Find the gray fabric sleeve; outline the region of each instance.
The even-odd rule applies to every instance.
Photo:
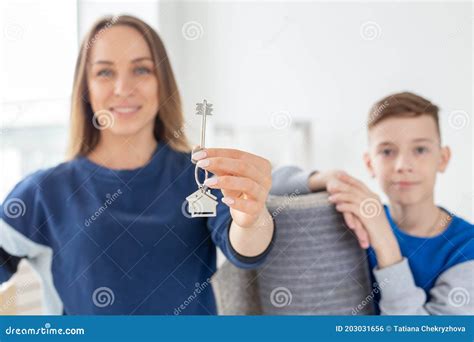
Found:
[[[382,269],[374,269],[374,275],[381,291],[380,309],[382,315],[474,315],[474,260],[464,262],[456,265],[443,272],[438,278],[430,292],[431,299],[427,302],[427,297],[424,290],[416,285],[407,259],[405,257],[401,262]]]
[[[286,166],[277,169],[273,171],[272,176],[272,187],[270,193],[272,195],[282,196],[283,195],[289,195],[293,193],[297,193],[298,195],[311,193],[311,191],[308,186],[308,182],[309,176],[316,171],[308,172],[301,169],[295,166]]]

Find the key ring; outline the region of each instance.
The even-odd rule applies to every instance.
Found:
[[[208,171],[204,169],[203,169],[205,173],[205,178],[203,183],[200,183],[199,179],[198,170],[199,168],[196,163],[195,170],[195,180],[198,187],[202,189],[202,188],[206,188],[206,185],[205,187],[204,183],[208,178]]]

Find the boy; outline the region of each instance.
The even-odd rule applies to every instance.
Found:
[[[437,107],[429,101],[412,93],[405,92],[386,97],[375,104],[369,115],[368,128],[369,147],[364,157],[365,164],[372,177],[376,179],[389,200],[389,206],[382,206],[379,197],[358,180],[341,171],[314,172],[309,174],[295,167],[283,168],[274,172],[272,194],[276,195],[291,192],[298,188],[302,193],[326,189],[329,194],[329,201],[335,205],[336,210],[342,213],[347,224],[355,233],[362,248],[368,248],[368,258],[372,275],[379,284],[380,298],[378,309],[383,314],[437,315],[442,314],[474,314],[474,226],[434,203],[434,189],[437,173],[445,171],[450,158],[450,148],[441,146],[441,141]]]

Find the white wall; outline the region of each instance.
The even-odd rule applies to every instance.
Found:
[[[473,221],[474,217],[473,201],[472,96],[472,7],[470,3],[405,3],[265,2],[160,2],[160,32],[170,52],[184,100],[191,136],[197,143],[199,120],[193,116],[194,103],[205,97],[214,104],[215,112],[210,125],[239,127],[243,131],[259,128],[268,143],[265,147],[259,139],[244,143],[246,149],[266,156],[277,164],[291,162],[318,169],[345,168],[377,189],[376,184],[368,178],[360,159],[367,143],[364,124],[369,107],[382,96],[404,90],[414,91],[441,106],[441,121],[444,141],[452,147],[453,158],[447,173],[441,176],[437,188],[437,202]],[[272,127],[272,118],[280,112],[288,113],[287,122],[310,121],[312,136],[302,147],[312,150],[307,161],[295,152],[293,160],[280,156],[292,154],[280,131]],[[184,23],[197,21],[198,39],[190,39],[182,31]],[[462,110],[460,118],[470,121],[466,123],[449,119],[450,112]],[[213,144],[229,141],[216,139],[219,134],[214,131],[209,141]],[[233,147],[243,146],[236,142]]]
[[[76,0],[78,3],[78,13],[79,39],[81,40],[94,22],[103,16],[128,14],[137,16],[146,22],[156,30],[158,26],[158,0],[141,0],[135,1],[113,0]]]

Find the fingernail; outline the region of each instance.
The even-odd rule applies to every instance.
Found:
[[[209,166],[210,163],[209,159],[203,159],[205,160],[200,160],[197,164],[197,166],[201,168],[205,168],[205,167]]]
[[[207,155],[206,151],[202,150],[197,152],[192,155],[192,159],[197,160],[204,159]]]
[[[212,177],[210,178],[206,180],[205,179],[204,185],[211,186],[217,184],[217,177]]]
[[[223,203],[230,205],[234,204],[235,201],[232,198],[228,197],[223,197],[222,200]]]
[[[332,201],[333,199],[332,195],[331,197],[330,195],[328,198],[328,201]]]

